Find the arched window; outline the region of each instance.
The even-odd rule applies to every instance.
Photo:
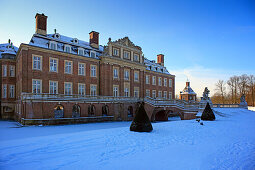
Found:
[[[91,116],[95,115],[96,109],[94,105],[89,105],[88,110],[88,115]]]
[[[72,117],[76,118],[79,117],[80,117],[80,106],[76,104],[75,104],[72,109]]]
[[[61,105],[57,105],[54,109],[54,117],[57,118],[63,118],[64,116],[64,107]]]
[[[102,108],[102,114],[103,116],[107,116],[109,112],[109,107],[106,105],[105,104]]]
[[[128,117],[133,117],[133,108],[134,107],[130,106],[128,108]]]

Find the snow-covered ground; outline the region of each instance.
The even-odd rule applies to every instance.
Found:
[[[244,169],[246,170],[255,169],[255,112],[243,109],[231,108],[220,108],[215,110],[222,116],[216,115],[216,121],[203,121],[204,125],[200,125],[197,121],[193,120],[173,121],[158,123],[153,123],[154,130],[150,133],[138,133],[129,131],[130,122],[118,122],[57,126],[49,126],[41,127],[35,126],[18,128],[15,122],[0,121],[0,169],[87,169],[161,169]]]

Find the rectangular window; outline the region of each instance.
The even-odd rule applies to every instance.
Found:
[[[84,50],[82,49],[78,49],[78,55],[79,55],[83,56],[84,54]]]
[[[58,72],[58,60],[53,58],[50,58],[50,72]]]
[[[153,76],[152,79],[152,85],[156,85],[156,76]]]
[[[156,90],[152,90],[152,98],[156,98]]]
[[[150,90],[148,89],[146,89],[146,97],[150,97]]]
[[[130,52],[126,51],[124,51],[124,58],[126,59],[130,59]]]
[[[113,95],[114,97],[118,97],[119,95],[119,91],[118,93],[119,89],[118,91],[118,86],[113,86]]]
[[[49,93],[52,94],[58,94],[58,82],[56,81],[49,81]]]
[[[119,49],[113,48],[113,55],[115,56],[119,56]]]
[[[135,61],[139,61],[139,55],[138,54],[134,54],[134,59],[133,60]]]
[[[33,56],[33,70],[42,70],[42,57],[40,56]]]
[[[150,84],[150,76],[148,75],[146,75],[146,84]]]
[[[78,75],[86,76],[85,75],[85,64],[83,63],[78,63]]]
[[[78,93],[79,95],[83,95],[84,97],[85,93],[85,84],[79,83],[78,84]]]
[[[129,97],[129,88],[125,87],[127,88],[124,88],[124,95],[125,97]]]
[[[129,70],[125,70],[124,73],[124,80],[129,80]]]
[[[162,98],[162,91],[158,91],[158,97],[161,98]]]
[[[161,86],[162,86],[162,78],[160,76],[158,79],[158,85]]]
[[[65,46],[65,52],[70,53],[71,53],[71,47],[69,46]]]
[[[139,98],[139,87],[134,87],[134,96],[135,98]]]
[[[164,78],[164,86],[167,87],[167,78]]]
[[[171,101],[172,97],[172,92],[169,92],[169,98]]]
[[[15,66],[12,66],[11,64],[10,69],[10,77],[15,77]]]
[[[56,50],[57,48],[57,44],[53,42],[51,42],[50,45],[50,49]]]
[[[119,74],[118,71],[120,71],[116,68],[114,68],[113,71],[113,78],[118,79],[119,78]]]
[[[91,65],[91,77],[96,77],[96,66],[95,65]]]
[[[167,99],[167,91],[164,91],[164,95],[163,98],[166,99]]]
[[[3,66],[2,71],[2,73],[3,77],[7,77],[7,65],[3,65],[2,68]]]
[[[32,82],[32,93],[37,94],[43,93],[42,92],[42,80],[33,79]]]
[[[172,87],[172,79],[169,79],[169,87]]]
[[[65,82],[64,85],[65,90],[64,93],[66,95],[72,95],[72,83],[70,82]]]
[[[94,58],[96,57],[96,52],[91,51],[90,54],[91,57]]]
[[[134,75],[134,81],[139,81],[139,72],[136,72],[135,70]]]
[[[4,84],[1,86],[3,87],[2,94],[2,98],[7,98],[7,86],[8,85]]]
[[[96,96],[97,94],[97,86],[95,85],[90,85],[90,95],[92,96]]]
[[[72,62],[70,61],[65,60],[65,73],[68,74],[72,74]]]

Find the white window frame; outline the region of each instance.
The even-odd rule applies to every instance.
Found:
[[[124,96],[126,97],[130,97],[130,88],[126,87],[124,89]]]
[[[40,70],[41,72],[42,68],[42,64],[43,60],[42,62],[42,56],[34,55],[32,55],[32,69],[35,70]]]
[[[162,91],[158,91],[158,98],[162,98]]]
[[[64,94],[67,95],[72,95],[73,93],[73,91],[72,82],[64,82]]]
[[[2,73],[3,77],[7,77],[7,65],[3,65],[2,68]]]
[[[57,50],[57,42],[53,41],[50,41],[49,48],[49,49],[56,50]],[[55,48],[52,48],[52,46],[53,44]]]
[[[90,76],[93,77],[97,77],[97,66],[95,65],[90,65]]]
[[[139,87],[134,87],[134,96],[135,98],[139,98]]]
[[[169,99],[172,100],[172,92],[169,92]]]
[[[7,84],[3,84],[2,87],[2,98],[7,98]]]
[[[9,95],[10,98],[15,98],[15,85],[10,85],[9,88],[9,93],[10,97]]]
[[[119,86],[115,85],[113,85],[113,95],[114,97],[118,97],[119,95]]]
[[[172,79],[169,79],[169,87],[172,87]]]
[[[90,57],[92,58],[96,58],[96,52],[94,51],[90,51]],[[91,55],[94,54],[94,57]]]
[[[69,60],[64,60],[64,64],[65,68],[64,66],[65,74],[72,74],[73,72],[73,62]]]
[[[134,71],[134,80],[135,82],[139,82],[139,72],[138,71]]]
[[[9,65],[9,71],[10,77],[15,77],[15,66],[13,65]]]
[[[56,72],[57,74],[58,70],[58,59],[50,57],[49,60],[49,71],[52,72]],[[55,67],[56,69],[57,70],[54,69]]]
[[[139,62],[139,58],[140,58],[139,54],[134,53],[133,60]],[[138,58],[135,57],[136,55],[137,57]]]
[[[86,85],[83,83],[78,83],[78,94],[84,96],[85,96],[86,92]]]
[[[122,53],[124,53],[123,56],[124,59],[129,59],[130,61],[130,52],[128,51],[123,50],[125,51]],[[128,54],[127,56],[125,55]]]
[[[128,70],[124,70],[124,80],[130,80],[130,71]]]
[[[71,49],[72,50],[70,45],[64,45],[64,52],[71,53]],[[67,50],[68,48],[69,50],[70,51]]]
[[[32,79],[32,93],[37,94],[38,94],[42,93],[42,80],[38,79]],[[34,92],[34,88],[35,90],[37,92]],[[39,93],[38,92],[39,89]]]
[[[146,84],[150,84],[150,75],[146,75]]]
[[[58,94],[58,81],[51,81],[50,79],[49,84],[49,94]]]
[[[167,78],[164,78],[164,86],[167,87]]]
[[[86,74],[86,64],[84,63],[78,63],[78,75],[85,76]]]
[[[157,97],[156,94],[156,90],[152,90],[152,98],[156,98]]]
[[[156,85],[156,76],[153,76],[152,79],[152,85]]]
[[[150,90],[148,89],[146,89],[146,97],[150,97]]]
[[[161,86],[162,86],[162,78],[160,77],[158,77],[158,85]]]
[[[119,56],[119,49],[118,48],[114,48],[113,46],[113,55],[115,56]]]
[[[163,94],[163,98],[166,99],[167,99],[167,91],[164,91]]]
[[[90,84],[90,96],[97,96],[97,85],[93,84]]]
[[[113,69],[113,77],[114,79],[118,79],[119,77],[119,69],[115,67]]]
[[[82,48],[78,48],[78,55],[83,56],[84,56],[84,49]]]

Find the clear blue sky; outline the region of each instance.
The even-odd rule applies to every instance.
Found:
[[[48,16],[48,33],[52,33],[56,27],[58,33],[68,36],[88,41],[88,33],[92,30],[100,32],[100,44],[105,45],[109,37],[113,40],[127,36],[137,45],[141,46],[145,57],[152,59],[156,59],[156,55],[160,53],[165,54],[165,65],[171,73],[176,75],[176,93],[178,94],[180,90],[184,88],[186,79],[189,78],[192,87],[200,96],[205,86],[214,91],[214,85],[218,79],[226,79],[230,76],[235,74],[239,75],[244,73],[251,74],[255,74],[255,0],[241,0],[237,1],[233,0],[203,0],[153,1],[143,0],[114,1],[109,0],[95,1],[60,1],[56,0],[52,1],[6,0],[0,0],[0,15],[1,19],[0,34],[0,43],[5,43],[10,38],[17,47],[21,43],[28,43],[35,31],[35,13],[43,13]]]

